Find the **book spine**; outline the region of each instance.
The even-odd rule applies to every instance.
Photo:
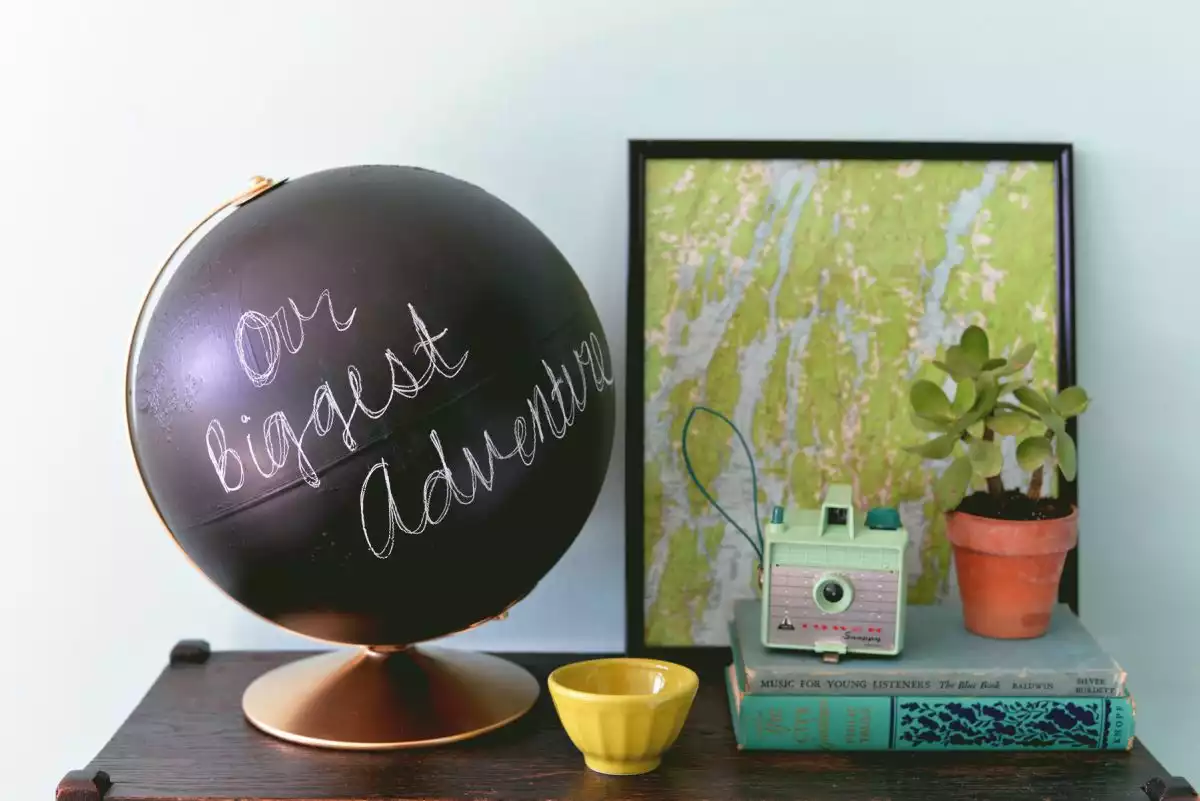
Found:
[[[1125,674],[1118,670],[1075,672],[1026,671],[1022,674],[1000,673],[969,673],[946,671],[919,673],[908,672],[894,677],[852,678],[814,674],[799,666],[789,669],[744,669],[747,693],[758,695],[888,695],[898,693],[928,696],[1045,697],[1112,698],[1125,695]]]
[[[1134,737],[1134,710],[1132,698],[1016,697],[881,696],[800,696],[743,694],[738,689],[732,666],[726,677],[737,745],[744,750],[987,750],[1010,751],[1074,750],[1128,750]]]

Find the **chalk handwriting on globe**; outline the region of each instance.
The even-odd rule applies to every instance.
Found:
[[[235,328],[235,349],[242,369],[255,387],[262,387],[272,383],[277,373],[281,356],[281,344],[294,356],[302,349],[305,339],[304,324],[312,320],[319,313],[322,300],[328,306],[331,319],[337,331],[346,331],[352,324],[358,309],[351,310],[344,322],[338,320],[334,312],[329,290],[325,289],[318,298],[313,312],[307,315],[303,314],[292,299],[287,300],[297,320],[295,335],[291,328],[291,321],[282,305],[270,318],[257,310],[250,310],[243,313]],[[247,358],[246,340],[249,331],[258,335],[267,365],[265,370],[259,371]]]
[[[605,365],[603,345],[593,331],[572,350],[578,384],[565,363],[556,370],[541,358],[549,387],[549,400],[542,386],[534,385],[526,397],[527,413],[513,416],[511,448],[502,451],[486,428],[480,434],[487,462],[482,466],[469,445],[461,446],[469,475],[456,477],[447,462],[443,444],[436,429],[430,429],[429,439],[440,466],[429,472],[419,490],[424,510],[418,522],[406,521],[401,514],[394,489],[385,458],[372,463],[363,478],[359,504],[363,535],[373,556],[388,559],[394,548],[397,530],[414,536],[444,520],[453,502],[465,506],[473,503],[480,487],[490,492],[494,483],[496,461],[505,462],[516,456],[526,468],[534,463],[538,445],[549,436],[562,440],[588,405],[588,382],[600,393],[615,382]],[[313,489],[321,487],[321,479],[304,450],[305,439],[312,434],[323,438],[337,428],[347,451],[358,449],[351,425],[359,413],[373,420],[386,415],[396,398],[413,399],[434,380],[453,380],[467,364],[470,349],[453,350],[447,343],[448,328],[433,334],[412,304],[407,305],[417,342],[411,350],[420,363],[420,375],[390,347],[382,355],[390,370],[391,391],[382,407],[372,408],[363,401],[364,386],[360,370],[352,363],[345,368],[351,401],[346,412],[328,380],[316,386],[308,416],[298,432],[282,409],[269,414],[261,423],[261,444],[256,447],[253,433],[246,433],[244,451],[231,445],[221,420],[214,418],[206,429],[207,453],[225,493],[241,491],[249,468],[268,480],[293,462],[301,478]],[[296,357],[304,347],[306,325],[314,322],[324,304],[335,331],[346,332],[356,320],[357,307],[339,316],[329,289],[321,292],[310,314],[303,313],[291,297],[270,316],[256,310],[244,311],[235,328],[234,345],[239,365],[253,386],[262,390],[273,382],[286,353]],[[373,480],[383,485],[388,501],[388,524],[386,533],[368,531],[365,500]],[[243,425],[252,422],[247,415],[240,416]],[[262,353],[262,364],[249,354]]]

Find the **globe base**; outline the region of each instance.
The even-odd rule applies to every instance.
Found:
[[[353,750],[386,750],[435,746],[473,738],[520,719],[533,705],[541,692],[538,681],[524,668],[496,656],[463,650],[431,647],[410,647],[393,651],[368,649],[324,653],[292,662],[263,674],[246,688],[242,702],[244,714],[252,725],[277,738],[309,746]]]

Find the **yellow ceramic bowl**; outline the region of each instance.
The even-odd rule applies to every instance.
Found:
[[[640,774],[654,770],[660,763],[662,754],[674,744],[688,715],[698,688],[698,674],[683,666],[659,660],[634,658],[605,658],[572,663],[554,670],[548,678],[548,688],[556,710],[569,738],[582,753],[587,766],[600,773],[618,775]]]

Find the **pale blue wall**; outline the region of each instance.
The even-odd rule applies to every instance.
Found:
[[[0,586],[4,681],[0,681],[6,753],[32,753],[5,782],[14,798],[44,795],[65,769],[83,765],[136,702],[178,637],[208,637],[216,647],[310,647],[255,620],[221,596],[190,568],[160,531],[136,479],[121,426],[123,349],[150,275],[181,233],[256,172],[282,178],[337,164],[376,161],[421,164],[478,182],[524,211],[561,246],[592,291],[617,354],[623,352],[628,137],[1021,139],[1068,140],[1077,144],[1080,378],[1096,400],[1081,426],[1083,617],[1130,669],[1144,738],[1172,770],[1200,779],[1200,635],[1200,539],[1192,510],[1198,441],[1192,414],[1200,388],[1196,330],[1200,233],[1197,210],[1200,59],[1193,42],[1200,15],[1194,3],[1013,0],[1006,2],[618,2],[399,3],[207,2],[200,7],[148,2],[43,2],[0,10],[0,169],[6,299],[3,323],[7,384],[17,375],[46,408],[39,416],[25,392],[2,393],[10,576]],[[621,447],[600,507],[576,547],[510,619],[460,638],[465,645],[502,648],[615,649],[624,643]]]

